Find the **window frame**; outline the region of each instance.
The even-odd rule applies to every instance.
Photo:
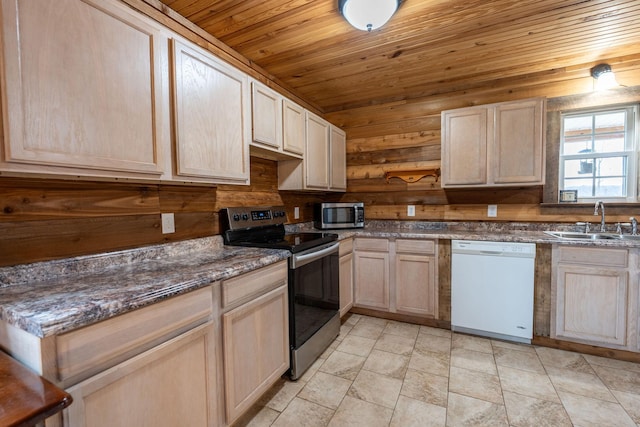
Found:
[[[564,190],[565,179],[564,174],[565,160],[578,160],[584,158],[592,159],[627,156],[627,161],[625,179],[626,195],[619,197],[585,196],[578,195],[577,203],[591,203],[597,200],[601,200],[614,203],[619,202],[625,203],[638,201],[638,192],[639,184],[638,168],[640,144],[638,140],[639,130],[638,103],[624,104],[560,111],[560,125],[558,167],[558,195],[560,190]],[[565,119],[569,117],[591,116],[608,113],[626,110],[625,137],[625,146],[623,151],[619,151],[607,153],[564,154],[565,133],[564,135]]]

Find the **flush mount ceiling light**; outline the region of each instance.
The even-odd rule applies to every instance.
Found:
[[[339,0],[339,11],[351,25],[360,30],[369,32],[382,26],[391,18],[398,8],[402,0]]]
[[[619,86],[618,82],[616,80],[615,75],[612,70],[610,65],[605,63],[597,65],[591,69],[591,76],[596,80],[595,85],[595,90],[604,90],[613,88]]]

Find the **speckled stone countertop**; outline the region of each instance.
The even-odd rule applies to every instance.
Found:
[[[41,338],[70,331],[210,284],[215,281],[227,279],[288,258],[289,251],[223,246],[221,236],[205,238],[96,255],[0,268],[0,319]],[[356,237],[458,239],[617,247],[640,247],[640,241],[598,240],[563,240],[544,234],[544,230],[579,231],[574,224],[453,222],[397,221],[368,221],[364,229],[334,230],[340,239]],[[286,225],[287,231],[316,231],[310,223]]]
[[[89,256],[0,268],[0,319],[41,338],[65,332],[209,285],[215,281],[227,279],[288,258],[290,252],[282,250],[259,249],[224,246],[220,236],[206,238]]]

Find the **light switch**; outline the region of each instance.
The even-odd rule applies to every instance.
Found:
[[[300,217],[299,207],[294,207],[294,219],[299,219]]]
[[[415,215],[415,205],[408,205],[407,208],[407,216],[414,217]]]
[[[488,205],[487,216],[490,217],[497,217],[497,205]]]

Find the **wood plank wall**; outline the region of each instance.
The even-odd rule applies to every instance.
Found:
[[[549,75],[547,81],[519,79],[517,83],[501,81],[482,89],[452,94],[437,94],[417,99],[345,110],[327,114],[327,119],[346,130],[347,136],[348,192],[342,197],[344,201],[364,201],[366,205],[366,217],[370,219],[497,221],[558,222],[593,221],[593,209],[586,207],[561,208],[541,206],[543,202],[549,203],[557,200],[555,189],[557,185],[557,138],[547,138],[547,185],[540,187],[459,190],[443,190],[433,178],[425,178],[415,183],[406,183],[394,177],[386,183],[385,172],[395,170],[410,170],[440,167],[440,113],[444,110],[540,96],[547,97],[553,113],[546,121],[557,120],[562,109],[625,102],[640,102],[640,67],[640,54],[622,60],[616,65],[625,71],[617,74],[618,80],[624,87],[604,93],[592,93],[593,80],[590,76],[562,79],[562,73]],[[608,211],[610,221],[627,221],[630,214],[637,214],[634,208],[619,207]],[[496,219],[487,217],[487,204],[498,204],[498,215]],[[409,204],[416,205],[416,217],[407,217],[406,211]],[[552,127],[552,132],[558,132],[558,127]]]
[[[126,183],[88,182],[33,178],[14,178],[0,177],[0,266],[54,259],[123,249],[219,234],[219,210],[228,206],[264,205],[286,205],[289,223],[312,221],[313,202],[340,197],[335,194],[295,192],[277,192],[277,164],[273,161],[251,157],[251,186],[222,186],[214,187],[169,185],[165,184],[145,185]],[[174,212],[176,233],[162,235],[160,213]],[[300,206],[300,220],[293,220],[293,206]]]

